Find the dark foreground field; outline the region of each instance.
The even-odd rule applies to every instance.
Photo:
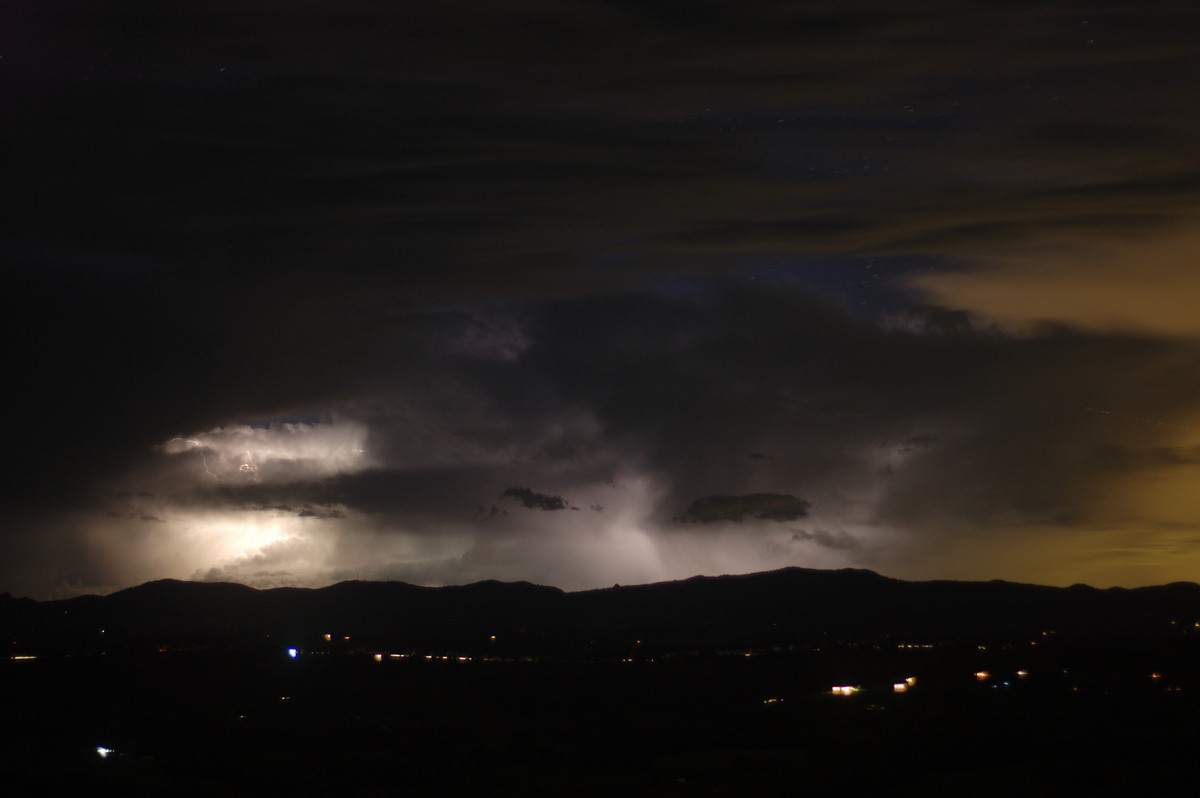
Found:
[[[0,750],[0,787],[6,795],[62,795],[108,788],[121,795],[853,795],[1064,795],[1192,794],[1200,696],[1186,657],[1170,660],[1166,675],[1152,676],[1142,655],[1113,658],[1077,651],[1070,658],[1038,659],[1026,678],[1015,675],[1025,653],[985,655],[975,651],[882,652],[875,650],[687,654],[636,662],[507,661],[374,657],[368,652],[313,653],[198,651],[55,657],[0,662],[4,722]],[[892,682],[911,672],[919,682],[905,694],[893,693]],[[863,685],[860,693],[834,697],[828,688],[843,682]],[[973,676],[981,662],[992,669],[984,679]]]

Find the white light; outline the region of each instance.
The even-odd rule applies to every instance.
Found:
[[[289,648],[287,651],[289,657],[295,659],[298,655],[298,650],[295,648]]]
[[[110,749],[102,746],[98,746],[96,750],[98,755],[102,758],[107,758],[110,753],[113,753],[113,749]]]
[[[199,451],[204,476],[222,483],[239,474],[256,482],[264,478],[268,481],[288,481],[297,475],[326,476],[361,470],[369,464],[363,456],[366,427],[351,420],[313,424],[274,423],[266,427],[235,425],[216,428],[189,438],[172,438],[158,448],[165,455],[175,455]]]

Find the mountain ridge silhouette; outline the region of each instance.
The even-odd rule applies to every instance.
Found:
[[[829,641],[1019,639],[1051,632],[1067,635],[1141,638],[1192,633],[1200,619],[1200,585],[1187,582],[1136,588],[1055,587],[1002,581],[904,581],[862,569],[819,570],[794,567],[745,575],[697,576],[682,580],[572,592],[527,582],[483,581],[460,586],[426,587],[400,582],[347,581],[319,588],[254,588],[234,583],[157,580],[106,595],[40,602],[0,595],[0,630],[13,645],[65,651],[130,646],[250,646],[292,641],[305,646],[326,636],[365,645],[592,653],[633,645],[663,648],[818,644]]]

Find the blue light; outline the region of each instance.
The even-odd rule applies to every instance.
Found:
[[[298,655],[298,650],[295,648],[289,648],[287,651],[289,657],[295,659]]]

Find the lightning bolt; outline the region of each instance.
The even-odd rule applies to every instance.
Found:
[[[165,441],[160,448],[164,447],[168,444],[178,441],[194,446],[200,453],[203,469],[205,473],[216,481],[220,481],[219,477],[211,471],[208,465],[205,452],[206,448],[202,443],[194,439],[188,439],[177,437]]]
[[[253,480],[257,483],[261,481],[258,473],[258,466],[254,461],[252,451],[244,451],[244,457],[245,461],[239,467],[240,472],[253,474]]]

